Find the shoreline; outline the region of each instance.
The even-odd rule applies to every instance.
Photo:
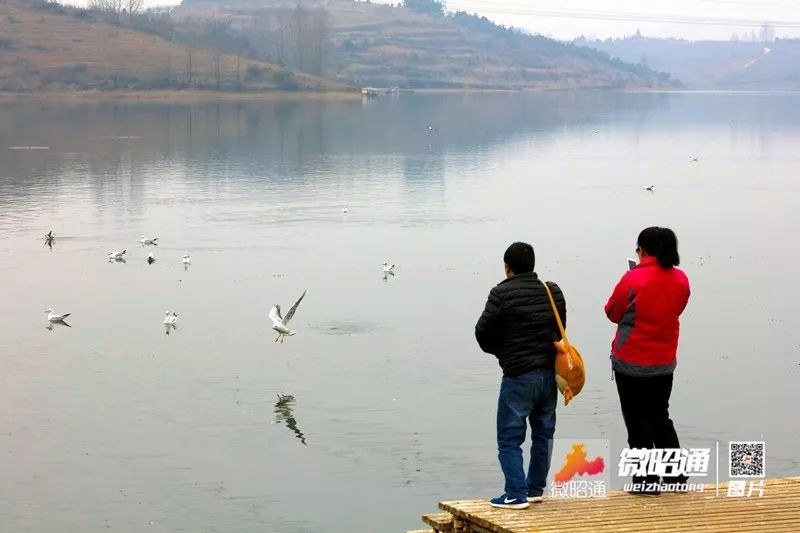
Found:
[[[89,90],[85,91],[50,91],[23,93],[0,92],[0,103],[24,101],[111,101],[184,102],[238,101],[281,100],[354,100],[362,98],[361,92],[352,91],[295,91],[236,92],[193,90],[116,91],[108,91]]]
[[[0,92],[0,103],[27,101],[45,101],[78,102],[89,101],[160,102],[183,103],[225,101],[323,100],[334,101],[353,101],[365,98],[360,91],[287,91],[241,92],[193,90],[117,91],[100,91],[96,90],[76,91],[51,91],[20,93],[14,92]],[[761,90],[637,88],[563,88],[544,87],[520,89],[494,88],[439,88],[401,89],[398,94],[444,95],[451,94],[506,94],[562,92],[615,92],[663,94],[762,94],[793,95],[800,94],[800,91]]]

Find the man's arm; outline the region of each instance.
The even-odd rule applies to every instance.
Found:
[[[613,323],[618,325],[630,303],[630,290],[625,276],[624,275],[615,288],[605,307],[605,312],[608,318]]]
[[[562,291],[558,285],[552,282],[548,282],[548,287],[549,287],[554,300],[564,328],[567,329],[567,315],[565,298]],[[555,325],[555,331],[554,340],[559,342],[562,338],[561,333],[556,324]],[[553,318],[555,324],[555,317],[554,319]]]
[[[499,344],[498,322],[501,309],[501,300],[498,295],[497,286],[490,291],[485,308],[475,327],[475,334],[477,342],[483,351],[490,354],[497,355]]]

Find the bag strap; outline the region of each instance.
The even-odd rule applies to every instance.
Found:
[[[570,344],[567,337],[566,331],[564,327],[553,297],[549,287],[545,281],[541,281],[548,295],[557,323],[559,329],[563,340],[566,346],[569,346]]]

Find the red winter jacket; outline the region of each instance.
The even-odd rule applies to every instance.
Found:
[[[654,375],[670,373],[675,369],[679,332],[679,317],[687,305],[690,294],[688,278],[683,271],[677,268],[662,269],[655,257],[645,257],[640,263],[622,277],[605,307],[606,316],[614,323],[619,325],[612,346],[612,364],[615,370],[632,375]]]

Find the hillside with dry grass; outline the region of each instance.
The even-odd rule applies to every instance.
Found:
[[[237,91],[305,90],[319,91],[346,90],[346,85],[330,82],[319,77],[243,56],[169,40],[111,23],[92,12],[38,0],[1,0],[0,5],[0,91],[23,92],[96,89],[101,90],[203,89]]]
[[[189,25],[203,19],[221,21],[229,42],[244,42],[254,56],[326,77],[343,83],[411,88],[454,88],[551,89],[647,87],[674,87],[677,83],[666,74],[611,58],[607,54],[496,25],[486,18],[466,13],[445,13],[444,7],[431,0],[415,0],[414,4],[429,6],[427,11],[405,7],[349,0],[185,0],[170,16],[177,28],[195,32]]]

